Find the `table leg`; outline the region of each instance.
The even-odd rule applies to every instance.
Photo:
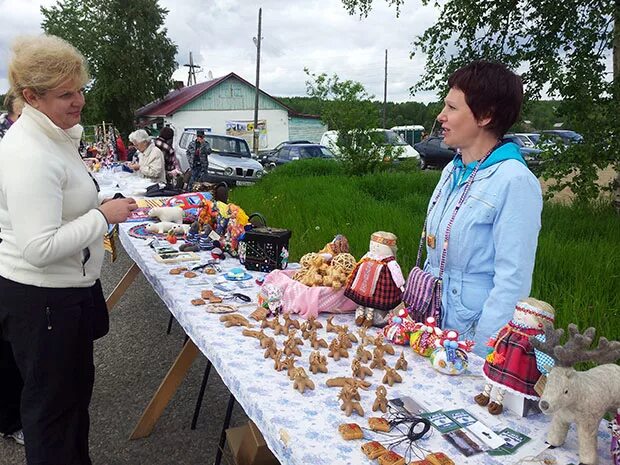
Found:
[[[225,416],[224,422],[221,433],[218,449],[215,460],[214,465],[220,465],[224,448],[226,443],[226,431],[229,427],[232,414],[235,402],[235,398],[231,392],[229,399]]]
[[[137,264],[133,263],[126,273],[106,300],[108,311],[111,311],[118,302],[122,296],[133,282],[137,276],[141,271]]]
[[[185,377],[193,362],[199,353],[199,350],[190,338],[179,354],[143,413],[139,421],[129,439],[139,439],[149,436],[153,430],[156,423],[178,388]]]

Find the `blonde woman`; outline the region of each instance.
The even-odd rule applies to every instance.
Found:
[[[83,87],[89,79],[84,58],[72,45],[57,37],[43,35],[18,39],[13,46],[9,67],[9,83],[18,100],[25,102],[22,114],[0,143],[0,318],[0,334],[12,346],[9,354],[5,349],[1,355],[4,360],[12,358],[20,373],[2,371],[2,384],[22,374],[21,415],[28,464],[90,464],[88,445],[89,418],[88,411],[94,379],[93,341],[108,332],[108,315],[99,279],[103,257],[103,236],[109,224],[123,222],[136,206],[134,199],[119,199],[99,203],[97,189],[77,151],[83,128],[78,124],[84,103]],[[20,392],[6,393],[0,397],[0,419],[15,414],[10,408],[19,398]]]
[[[156,146],[146,131],[142,129],[132,132],[129,136],[129,140],[137,148],[140,153],[138,163],[130,163],[128,166],[135,171],[139,171],[140,175],[155,182],[166,182],[165,161],[163,152]]]

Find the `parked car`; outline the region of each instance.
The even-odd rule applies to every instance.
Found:
[[[251,158],[251,153],[247,142],[241,138],[224,135],[219,135],[205,132],[205,141],[209,143],[212,151],[209,157],[208,182],[225,182],[229,185],[250,185],[260,179],[264,173],[264,167],[256,160]],[[190,129],[184,131],[176,148],[177,156],[185,157],[187,148],[191,142],[195,139],[196,129]]]
[[[536,133],[516,133],[515,136],[519,137],[526,147],[535,147],[540,137],[540,134]]]
[[[549,141],[553,141],[562,143],[566,145],[573,143],[581,142],[583,140],[583,136],[575,131],[569,130],[545,130],[541,132],[541,138]]]
[[[291,140],[289,141],[284,141],[275,146],[273,149],[267,150],[263,152],[259,152],[259,156],[258,159],[261,164],[265,165],[264,161],[286,145],[307,144],[312,144],[313,142],[306,140]]]
[[[277,166],[288,163],[295,160],[314,158],[335,159],[334,153],[327,148],[319,144],[295,144],[291,145],[284,145],[281,147],[271,155],[264,160],[263,165],[266,169],[271,169]]]
[[[401,153],[397,158],[401,160],[412,158],[419,158],[419,153],[395,132],[391,130],[383,129],[372,129],[373,132],[379,133],[383,136],[384,140],[382,145],[395,147],[401,151]],[[339,156],[339,151],[336,144],[338,137],[338,131],[332,130],[324,132],[321,138],[320,144],[328,148],[337,156]]]
[[[514,143],[519,146],[519,150],[524,159],[529,167],[536,166],[540,164],[540,158],[539,156],[542,151],[541,149],[526,146],[523,140],[519,135],[515,134],[506,134],[503,139],[505,141],[509,141]]]
[[[443,136],[431,136],[414,145],[420,157],[420,168],[425,169],[432,166],[434,167],[441,168],[445,167],[454,157],[457,151],[443,142]]]

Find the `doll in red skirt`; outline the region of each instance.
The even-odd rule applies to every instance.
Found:
[[[530,297],[517,303],[512,320],[501,329],[495,337],[490,339],[488,345],[493,349],[486,358],[483,368],[483,372],[487,382],[483,392],[477,395],[474,399],[480,406],[487,406],[490,413],[496,415],[503,411],[503,398],[506,391],[533,400],[538,400],[539,396],[534,387],[541,375],[541,370],[544,363],[536,359],[547,356],[535,350],[529,340],[531,336],[544,337],[543,321],[554,322],[554,308],[547,303]],[[495,400],[491,401],[491,392],[495,386],[496,390]]]
[[[388,323],[389,311],[401,303],[404,280],[401,270],[395,258],[397,249],[396,242],[397,238],[393,233],[380,231],[372,234],[368,252],[357,264],[347,281],[344,295],[359,305],[356,311],[356,325],[383,327]]]

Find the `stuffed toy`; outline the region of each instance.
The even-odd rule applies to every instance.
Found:
[[[453,375],[457,375],[462,373],[468,369],[468,359],[467,352],[471,351],[474,345],[473,341],[458,341],[459,333],[455,330],[444,330],[441,338],[435,342],[437,348],[431,353],[430,358],[431,365],[437,370],[444,374]]]
[[[166,234],[170,233],[177,236],[182,236],[188,232],[191,226],[166,221],[162,221],[158,223],[151,223],[147,224],[146,229],[149,232],[159,234]]]
[[[502,400],[506,391],[532,400],[538,400],[539,396],[534,387],[541,375],[537,362],[533,345],[529,342],[531,337],[542,335],[544,322],[554,323],[554,310],[552,306],[545,302],[530,297],[517,303],[512,320],[501,329],[496,336],[490,339],[488,345],[492,348],[492,352],[487,356],[483,369],[483,373],[487,381],[483,392],[477,395],[474,399],[480,406],[488,406],[488,411],[494,415],[500,414],[503,410]],[[495,399],[491,402],[491,394],[493,387],[497,388]]]
[[[443,334],[443,332],[437,325],[435,318],[429,316],[424,323],[415,323],[414,330],[411,334],[410,341],[410,345],[413,350],[420,355],[427,357],[429,357],[436,348],[436,341],[440,340]]]
[[[549,322],[545,322],[544,330],[545,338],[544,342],[537,338],[530,338],[530,342],[538,350],[548,355],[556,363],[547,376],[545,388],[540,398],[539,406],[543,413],[552,416],[551,426],[547,436],[547,443],[554,447],[558,447],[564,444],[571,423],[575,423],[578,436],[580,464],[594,465],[598,463],[597,445],[598,429],[601,420],[607,412],[614,414],[620,406],[620,366],[614,363],[620,358],[620,342],[600,337],[597,348],[591,348],[596,329],[590,327],[581,334],[575,324],[568,325],[568,339],[564,345],[559,344],[564,333],[563,329],[555,330]],[[575,371],[574,364],[587,361],[602,363],[586,371]]]
[[[183,209],[180,207],[155,207],[148,212],[148,216],[152,218],[157,218],[163,222],[171,222],[181,224],[183,223]]]
[[[410,317],[408,311],[404,308],[395,309],[388,319],[388,324],[383,329],[384,338],[393,343],[400,345],[409,345],[410,335],[414,330],[416,324]]]
[[[380,231],[372,234],[370,240],[368,253],[357,263],[346,284],[345,291],[345,296],[359,305],[356,311],[356,317],[355,321],[358,326],[369,326],[384,327],[388,322],[388,312],[401,303],[402,293],[405,282],[400,268],[395,258],[397,249],[396,242],[397,238],[393,233]]]

